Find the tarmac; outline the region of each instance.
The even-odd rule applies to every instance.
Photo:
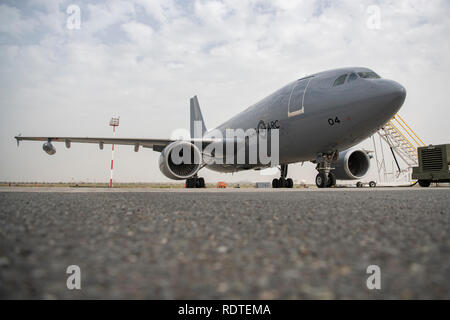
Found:
[[[5,299],[320,299],[450,299],[450,188],[367,188],[268,190],[244,189],[207,190],[163,189],[21,188],[1,187],[0,195],[0,298]],[[81,271],[81,290],[69,290],[66,283],[69,276],[66,272],[69,265],[78,265]],[[381,289],[371,289],[367,287],[368,267],[374,265],[380,267]]]

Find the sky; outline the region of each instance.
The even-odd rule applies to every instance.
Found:
[[[449,75],[450,71],[450,2],[446,0],[337,0],[234,0],[212,1],[197,0],[71,1],[8,1],[0,0],[0,181],[76,181],[105,182],[109,180],[110,146],[101,151],[96,145],[73,144],[69,150],[62,144],[56,144],[57,154],[52,157],[43,152],[41,143],[23,142],[18,149],[13,137],[18,134],[33,136],[113,136],[108,124],[111,116],[121,116],[117,137],[170,138],[177,130],[189,128],[189,98],[197,94],[208,129],[212,129],[242,110],[290,82],[306,75],[334,68],[356,66],[369,67],[385,78],[396,80],[406,87],[408,96],[400,113],[427,144],[450,143]],[[115,154],[115,180],[123,182],[169,182],[158,169],[158,153],[146,148],[135,154],[131,146],[117,146]],[[254,172],[221,175],[205,169],[199,173],[208,181],[270,181],[273,177]],[[290,175],[294,180],[312,182],[316,174],[312,164],[290,166]]]

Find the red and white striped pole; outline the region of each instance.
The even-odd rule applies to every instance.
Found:
[[[112,151],[111,166],[109,187],[112,188],[113,178],[113,169],[114,153],[114,144],[112,144]],[[115,137],[115,126],[113,126],[113,137]]]
[[[112,145],[112,152],[111,165],[111,169],[109,186],[111,189],[113,185],[113,173],[114,165],[113,167],[114,159],[114,142]],[[113,127],[113,137],[115,137],[115,131],[117,126],[118,128],[119,124],[119,118],[112,118],[109,125]]]

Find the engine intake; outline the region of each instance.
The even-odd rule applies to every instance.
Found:
[[[354,180],[363,178],[366,175],[370,168],[370,159],[368,155],[365,151],[357,149],[350,149],[340,154],[337,164],[334,165],[335,169],[333,172],[338,180]]]
[[[199,149],[192,143],[184,141],[178,141],[170,144],[164,148],[159,158],[159,166],[162,173],[167,177],[174,180],[182,180],[187,179],[197,174],[201,167],[202,155]]]

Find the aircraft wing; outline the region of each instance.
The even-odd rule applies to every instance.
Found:
[[[119,138],[88,137],[34,137],[16,136],[16,138],[18,145],[20,141],[41,141],[62,142],[66,142],[66,147],[70,147],[71,143],[85,143],[98,144],[102,150],[104,144],[126,145],[130,145],[136,148],[140,146],[148,148],[153,148],[153,150],[161,152],[168,144],[179,140],[167,139],[153,139]],[[214,142],[214,139],[190,139],[187,141],[195,142],[200,141],[204,144],[208,144]]]

